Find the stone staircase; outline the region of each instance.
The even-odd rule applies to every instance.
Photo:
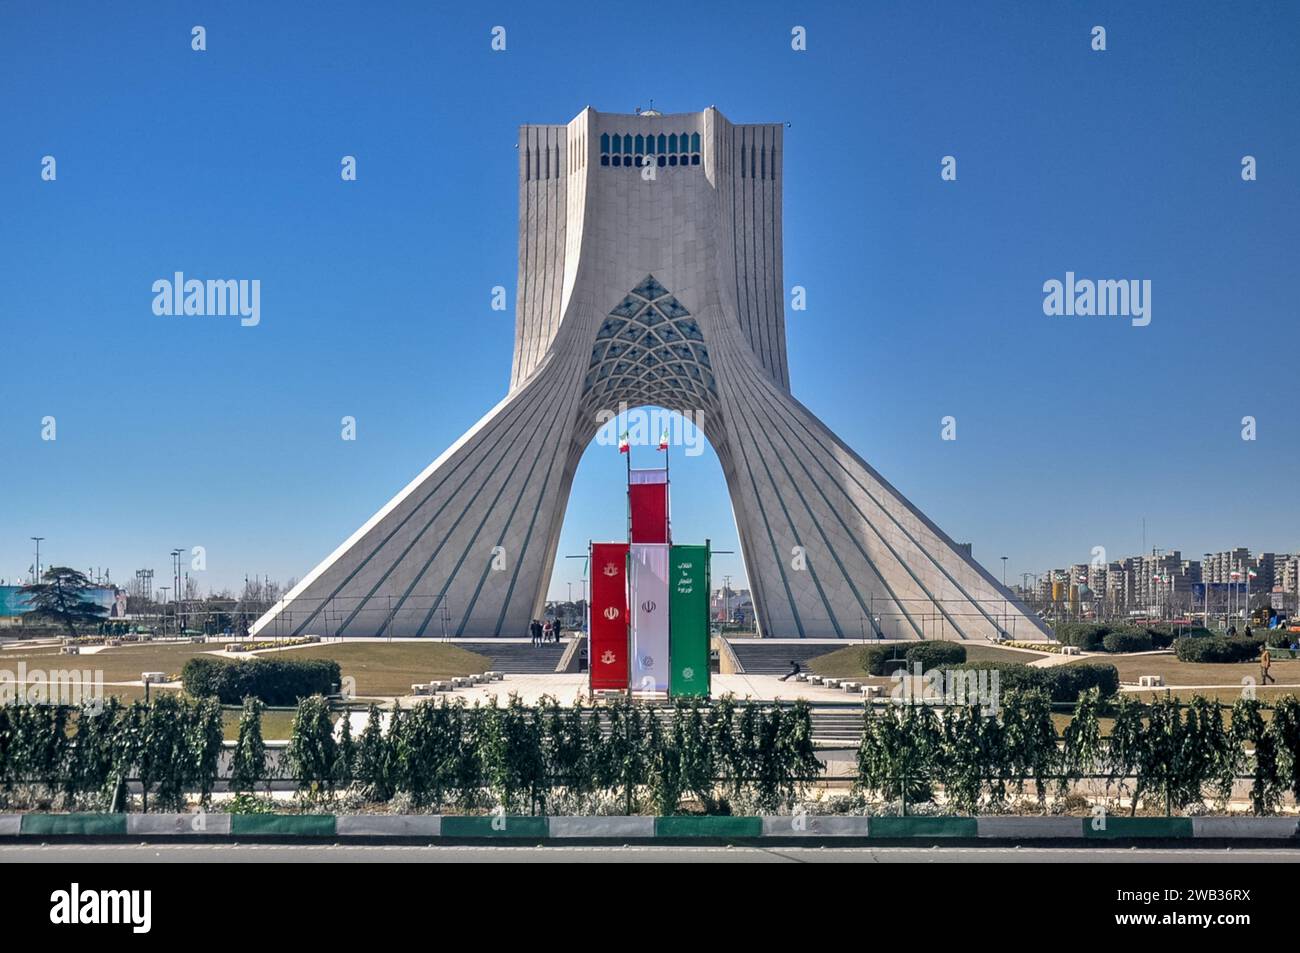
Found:
[[[507,674],[542,674],[555,672],[566,647],[566,643],[546,643],[534,646],[526,642],[511,642],[491,640],[470,641],[456,640],[454,644],[458,647],[486,656],[491,660],[490,669]]]
[[[806,645],[783,643],[775,644],[756,639],[732,639],[728,642],[746,674],[768,674],[783,675],[790,670],[790,661],[795,660],[806,672],[809,660],[835,650],[838,646],[821,643],[813,643]]]

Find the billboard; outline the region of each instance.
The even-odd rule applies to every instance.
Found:
[[[108,610],[103,618],[110,619],[124,618],[126,614],[126,592],[112,587],[94,587],[84,592],[84,600],[98,605]],[[0,616],[16,616],[31,612],[29,597],[21,592],[22,586],[0,586]]]

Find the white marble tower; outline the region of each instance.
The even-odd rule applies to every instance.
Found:
[[[782,126],[732,124],[714,107],[693,114],[603,114],[588,108],[566,125],[522,126],[519,141],[519,259],[515,345],[510,389],[505,398],[257,621],[259,634],[522,636],[529,619],[541,613],[574,472],[603,412],[647,404],[696,413],[724,469],[761,632],[770,637],[988,638],[1043,639],[1049,632],[1025,607],[792,396],[786,359],[782,267]]]

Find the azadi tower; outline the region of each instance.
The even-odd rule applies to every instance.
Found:
[[[986,571],[792,396],[786,357],[782,249],[783,130],[779,124],[734,125],[713,107],[693,114],[604,114],[587,108],[567,124],[522,126],[519,139],[519,251],[516,332],[510,388],[504,398],[265,614],[252,630],[265,635],[523,636],[530,618],[541,615],[574,472],[600,421],[624,404],[702,413],[702,426],[725,473],[760,631],[768,637],[1049,638],[1047,628]]]

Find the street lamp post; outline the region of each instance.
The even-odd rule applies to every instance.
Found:
[[[160,619],[162,626],[164,635],[166,635],[167,629],[166,625],[165,608],[167,601],[167,595],[172,587],[160,587],[162,597],[160,611]]]
[[[1008,557],[1004,555],[1005,556],[1000,557],[1002,561],[1002,583],[1005,589],[1006,585],[1006,574]]]
[[[41,575],[40,556],[40,549],[39,544],[45,537],[34,536],[29,538],[35,541],[35,574],[33,578],[33,584],[39,584]]]

